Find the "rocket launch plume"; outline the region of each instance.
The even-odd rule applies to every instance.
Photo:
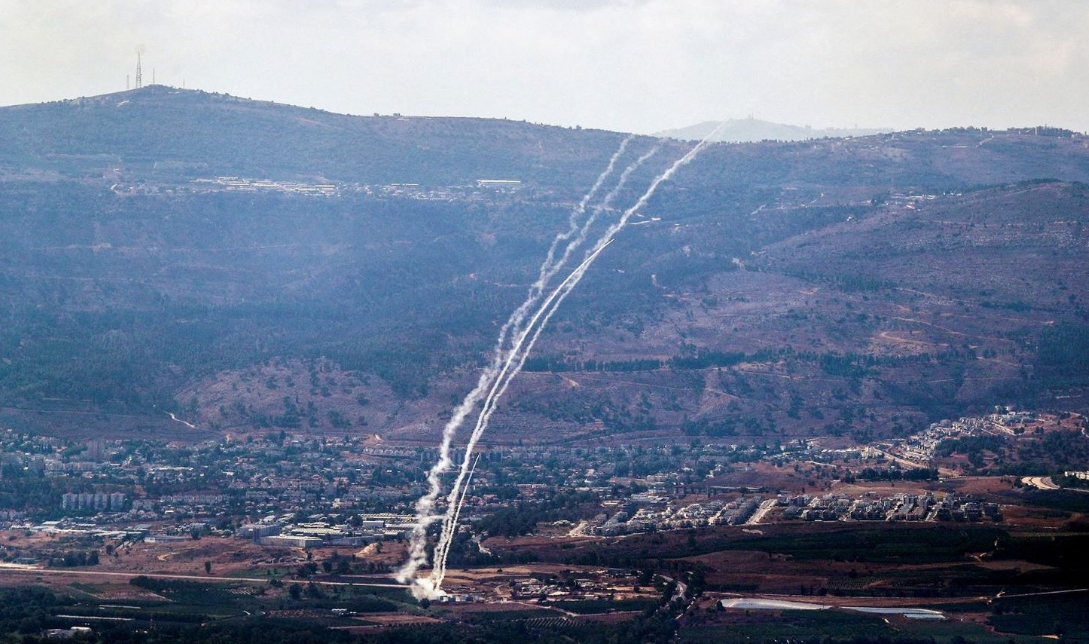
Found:
[[[517,336],[498,375],[492,373],[489,378],[491,387],[466,448],[466,454],[457,478],[448,498],[448,504],[442,532],[435,550],[434,568],[427,579],[415,580],[412,592],[418,596],[433,597],[441,594],[441,586],[445,573],[445,563],[463,496],[461,488],[469,469],[472,453],[487,424],[498,400],[506,390],[510,381],[521,369],[529,353],[547,322],[570,292],[580,281],[594,261],[633,215],[646,204],[662,183],[668,180],[682,167],[690,162],[706,145],[709,140],[723,127],[721,123],[709,136],[701,141],[651,182],[649,187],[633,206],[624,211],[620,219],[609,227],[588,252],[584,260],[549,296]],[[524,351],[522,347],[531,332],[533,336]],[[565,259],[572,249],[569,244]],[[636,162],[641,163],[648,155]],[[586,237],[582,234],[578,241]]]
[[[419,567],[426,563],[427,530],[439,518],[433,514],[434,505],[442,490],[441,477],[451,467],[450,448],[457,430],[488,389],[503,362],[507,337],[511,329],[520,325],[531,307],[536,303],[548,282],[562,267],[567,258],[566,253],[560,262],[554,261],[555,253],[559,244],[573,235],[579,228],[579,220],[585,212],[588,203],[594,198],[604,182],[613,173],[617,161],[624,152],[634,135],[624,139],[609,160],[607,166],[570,214],[568,231],[558,234],[552,243],[545,261],[542,265],[537,279],[531,286],[527,298],[510,316],[500,331],[491,362],[482,372],[476,385],[458,406],[445,426],[439,448],[439,458],[427,475],[427,492],[417,501],[416,508],[417,523],[410,536],[409,559],[397,573],[396,578],[403,583],[410,581]]]
[[[471,436],[479,437],[484,431],[499,398],[506,389],[508,381],[519,371],[528,353],[520,351],[529,333],[537,326],[537,335],[543,326],[537,323],[553,301],[564,291],[563,286],[576,276],[572,273],[538,309],[526,328],[518,328],[511,348],[495,381],[484,402]],[[433,570],[429,580],[433,582],[444,575],[446,556],[456,528],[458,510],[454,508],[458,500],[458,490],[464,477],[468,458],[475,441],[470,437],[470,447],[453,487],[447,499],[448,503],[443,525],[433,558]],[[597,216],[611,203],[627,182],[631,174],[660,149],[656,146],[627,167],[622,173],[617,183],[582,226],[574,240],[565,249],[561,262],[565,262],[584,241]],[[608,243],[592,252],[582,261],[584,265]],[[514,364],[518,365],[516,372],[511,370]]]
[[[441,589],[432,581],[436,578],[435,569],[428,578],[420,579],[413,579],[412,593],[419,598],[434,598],[441,595]],[[448,497],[446,515],[452,517],[457,511],[460,490],[466,475],[466,464],[464,460],[455,483]],[[451,532],[448,528],[451,521],[447,520],[444,524],[440,538],[435,548],[434,566],[439,566],[446,560],[440,556],[448,551],[448,542],[447,535]],[[571,273],[561,285],[568,283],[575,273]],[[546,305],[551,304],[554,296],[550,296],[546,301]],[[596,254],[584,260],[584,264],[591,261]],[[537,320],[541,310],[531,321],[531,325]],[[524,333],[519,336],[524,340]],[[471,443],[475,446],[475,442],[470,439]],[[517,348],[511,350],[512,355]],[[433,517],[433,521],[440,517]],[[471,453],[467,451],[467,456]]]
[[[493,387],[478,418],[477,425],[470,437],[460,472],[450,496],[451,501],[457,500],[457,490],[467,468],[474,448],[487,425],[496,403],[506,390],[511,379],[519,372],[544,327],[567,295],[574,289],[597,257],[634,214],[644,207],[662,183],[668,180],[682,167],[690,162],[706,145],[711,138],[723,127],[721,123],[714,131],[652,181],[649,187],[634,205],[625,211],[619,220],[610,226],[588,253],[586,258],[564,282],[560,284],[542,305],[517,342]],[[436,547],[435,564],[427,583],[434,593],[440,591],[445,571],[445,561],[454,526],[448,525],[459,512],[448,508],[443,534]],[[519,355],[519,349],[526,337],[532,330],[533,336],[529,343]],[[639,162],[650,156],[653,151],[642,158]]]

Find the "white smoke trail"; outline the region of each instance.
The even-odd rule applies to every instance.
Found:
[[[445,564],[445,554],[449,548],[448,537],[453,515],[458,512],[458,501],[462,484],[465,478],[471,452],[466,451],[467,458],[463,462],[454,486],[448,496],[446,515],[442,535],[435,548],[434,567],[429,578],[413,580],[412,593],[419,598],[434,598],[440,595],[441,591],[434,581],[444,575],[439,573],[439,567]],[[563,281],[557,289],[552,293],[530,321],[530,329],[534,326],[545,309],[550,306],[556,296],[557,292],[572,280],[579,271],[593,261],[601,250],[601,248],[584,260],[577,269]],[[529,329],[519,335],[518,341],[509,355],[513,355],[520,347]],[[479,438],[479,431],[474,431],[470,438],[470,445],[474,446]]]
[[[659,151],[661,146],[656,146],[642,155],[622,172],[616,184],[599,205],[594,208],[592,213],[585,223],[581,226],[575,239],[566,247],[556,270],[552,271],[553,275],[558,272],[574,252],[584,243],[589,232],[598,217],[612,202],[627,183],[631,175],[635,171]]]
[[[469,472],[466,482],[457,505],[457,510],[455,514],[454,520],[455,526],[459,520],[461,512],[463,508],[475,471],[480,459],[481,455],[478,453]]]
[[[419,568],[426,563],[427,530],[437,518],[433,512],[435,502],[441,493],[442,485],[441,476],[454,464],[450,456],[450,448],[457,430],[492,382],[504,358],[504,347],[510,329],[520,326],[530,308],[537,300],[551,278],[561,269],[567,258],[567,253],[558,264],[554,259],[555,251],[559,244],[578,230],[578,221],[585,212],[586,206],[596,194],[608,176],[614,171],[616,162],[635,135],[631,135],[623,140],[610,159],[605,170],[598,176],[591,188],[573,210],[569,218],[569,230],[565,233],[561,233],[554,239],[544,262],[526,300],[512,314],[502,328],[494,350],[491,363],[482,372],[476,385],[457,407],[444,428],[437,461],[427,474],[428,491],[416,502],[416,522],[410,538],[409,559],[395,576],[399,582],[406,583],[412,579]]]
[[[659,150],[661,146],[656,146],[640,157],[623,171],[616,184],[581,227],[575,239],[568,244],[558,265],[562,266],[573,253],[585,240],[589,231],[599,214],[608,207],[626,184],[632,173]],[[500,382],[510,371],[511,365],[518,359],[517,355],[518,351],[534,324],[548,305],[547,301],[538,311],[531,321],[528,329],[516,328],[517,338],[512,349],[507,355],[497,379],[493,384],[486,398],[476,424],[471,435],[477,435],[483,431],[481,424],[486,424],[493,408]],[[448,503],[442,531],[436,545],[433,561],[433,569],[432,576],[436,575],[434,566],[442,566],[443,570],[437,573],[440,577],[444,574],[445,562],[457,523],[456,514],[460,512],[460,508],[455,511],[454,506],[457,502],[458,487],[464,475],[465,464],[463,464],[457,480],[447,499]],[[555,293],[548,301],[555,297]]]
[[[553,265],[555,252],[560,242],[568,239],[580,228],[579,219],[585,212],[587,206],[608,177],[614,171],[617,160],[622,156],[630,142],[636,136],[632,134],[625,138],[609,160],[606,169],[600,174],[591,188],[572,212],[569,218],[569,227],[567,231],[559,233],[554,239],[540,270],[539,278],[530,288],[531,297],[534,292],[539,296],[547,284],[548,279],[554,276],[562,267],[569,255],[565,252],[563,258],[557,263]],[[523,313],[530,308],[523,303],[524,309]]]
[[[502,349],[511,330],[519,327],[530,309],[537,301],[551,280],[565,265],[572,249],[570,243],[559,261],[555,260],[555,253],[560,243],[580,231],[580,239],[584,239],[587,223],[580,228],[579,221],[585,212],[588,204],[594,198],[606,179],[614,171],[617,160],[623,155],[629,143],[636,136],[632,134],[625,138],[609,160],[605,169],[597,178],[592,186],[569,215],[569,225],[567,231],[558,233],[551,243],[545,259],[540,268],[538,277],[531,286],[525,300],[511,315],[500,331],[493,358],[493,367],[498,368],[502,358]],[[591,218],[590,224],[597,213],[596,209]]]
[[[638,210],[645,206],[661,184],[669,179],[682,167],[690,162],[706,145],[711,138],[723,127],[724,122],[651,182],[648,188],[635,204],[624,212],[619,221],[610,226],[571,275],[559,285],[535,314],[514,345],[500,375],[496,380],[481,412],[476,426],[466,447],[466,455],[450,496],[451,502],[455,502],[473,451],[489,420],[497,402],[506,390],[510,382],[520,371],[529,353],[547,322],[570,291],[574,289],[597,257]],[[448,507],[442,538],[436,548],[435,565],[426,583],[427,590],[432,593],[441,592],[441,586],[445,572],[445,559],[449,546],[450,522],[459,511]],[[518,355],[521,345],[546,310],[544,317],[525,351]],[[518,366],[509,369],[516,358]]]

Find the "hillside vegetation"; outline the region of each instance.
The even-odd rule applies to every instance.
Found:
[[[33,432],[200,435],[215,431],[283,428],[322,432],[370,432],[407,439],[429,439],[473,380],[502,322],[524,295],[551,240],[625,135],[486,119],[360,117],[155,86],[140,90],[58,103],[0,108],[0,420]],[[732,436],[758,441],[828,434],[861,437],[906,433],[929,421],[1003,404],[1086,411],[1087,284],[1089,140],[1070,131],[1035,129],[920,131],[792,143],[717,144],[676,175],[610,247],[553,321],[495,419],[495,441]],[[625,207],[689,144],[669,140],[619,195],[614,206]],[[477,186],[478,179],[520,179],[514,191]],[[660,143],[636,137],[621,165]],[[237,187],[221,176],[275,183],[276,188]],[[326,194],[280,188],[297,184],[335,186]]]

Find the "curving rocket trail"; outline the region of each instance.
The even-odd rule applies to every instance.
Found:
[[[477,425],[466,446],[462,470],[455,483],[450,499],[456,499],[456,493],[477,443],[486,428],[497,403],[514,377],[520,372],[544,327],[566,297],[578,284],[594,261],[639,209],[644,207],[662,183],[671,179],[675,173],[695,158],[715,134],[721,130],[724,123],[720,123],[712,132],[651,182],[647,190],[632,207],[625,210],[621,218],[605,231],[580,265],[552,293],[542,305],[511,350],[511,358],[503,365],[503,371],[492,387],[492,391],[478,417]],[[449,554],[450,540],[453,526],[448,525],[459,511],[447,509],[443,537],[436,548],[436,563],[427,581],[433,592],[441,592],[442,581],[445,574],[445,557]],[[534,336],[520,355],[518,351],[530,331],[534,331]],[[533,329],[540,319],[540,325]],[[517,364],[510,368],[516,359]]]
[[[519,359],[519,352],[529,334],[553,301],[561,294],[570,291],[564,285],[575,278],[574,271],[549,297],[537,311],[526,328],[516,328],[516,338],[491,389],[486,397],[471,436],[478,436],[485,430],[498,399],[506,389],[506,382],[520,371],[527,355],[524,351]],[[458,493],[467,465],[465,461],[447,499],[447,508],[442,529],[433,556],[433,569],[429,579],[432,583],[445,574],[445,563],[454,534],[460,509],[455,510],[458,500]],[[661,146],[656,146],[627,167],[622,173],[617,183],[582,226],[577,236],[565,249],[561,262],[565,262],[585,240],[589,231],[599,214],[609,205],[626,184],[631,174],[658,151]],[[582,263],[592,261],[589,257],[604,248],[607,242],[589,253]],[[512,372],[511,365],[518,363],[517,370]],[[471,455],[471,451],[466,454],[466,462]],[[538,326],[538,335],[542,327]]]
[[[457,509],[454,518],[454,524],[455,526],[460,519],[460,515],[466,499],[475,471],[480,459],[481,455],[478,453],[476,458],[473,463],[467,478],[459,500],[457,504]],[[449,550],[449,544],[446,549]]]
[[[496,403],[506,390],[511,380],[520,370],[544,327],[566,297],[577,285],[591,265],[633,215],[647,203],[662,183],[672,178],[676,171],[690,162],[723,127],[724,122],[651,182],[647,190],[598,240],[582,262],[553,292],[539,308],[526,327],[522,329],[509,352],[497,377],[493,371],[489,375],[491,387],[475,428],[469,440],[459,474],[448,498],[448,506],[440,539],[435,550],[435,565],[430,576],[423,580],[414,580],[413,593],[418,596],[434,597],[442,593],[441,586],[445,573],[445,564],[450,542],[464,496],[461,490],[469,467],[472,454],[495,408]],[[520,350],[531,331],[533,335],[525,350]],[[572,249],[570,244],[564,255],[565,260]],[[430,509],[438,496],[437,492],[431,500]],[[428,526],[437,518],[429,516]],[[528,311],[529,299],[524,305]]]
[[[459,473],[454,486],[448,495],[446,515],[440,540],[436,545],[433,571],[429,577],[422,579],[412,579],[413,585],[411,589],[414,595],[423,598],[434,598],[441,595],[441,590],[433,581],[436,577],[437,568],[445,562],[445,555],[449,549],[448,535],[453,533],[451,527],[453,515],[457,513],[460,491],[466,475],[466,458]],[[590,263],[598,255],[595,253],[583,261],[584,265]],[[550,305],[556,296],[555,291],[546,301],[545,306]],[[574,272],[561,283],[561,287],[569,282],[575,276]],[[539,319],[541,309],[530,322],[531,326]],[[517,350],[521,343],[519,342],[510,354]],[[465,455],[471,459],[471,451],[467,451]],[[470,437],[470,444],[475,446],[475,441]],[[524,341],[524,333],[518,337]],[[481,433],[475,430],[473,435]]]
[[[410,536],[409,559],[396,574],[397,580],[405,584],[414,578],[415,573],[427,560],[426,550],[428,529],[438,518],[433,512],[435,503],[442,491],[442,476],[453,464],[450,454],[452,442],[457,430],[491,385],[505,359],[504,347],[511,329],[520,326],[529,310],[537,301],[550,280],[562,268],[570,254],[566,253],[560,261],[555,261],[555,252],[561,242],[569,238],[579,230],[579,220],[585,212],[587,206],[613,171],[617,161],[624,152],[634,135],[624,139],[609,160],[607,166],[570,214],[568,231],[560,233],[554,238],[545,261],[541,266],[537,280],[532,284],[526,299],[511,315],[502,328],[493,351],[492,361],[481,373],[476,385],[458,406],[445,426],[439,448],[439,458],[427,475],[428,490],[416,503],[417,522]]]

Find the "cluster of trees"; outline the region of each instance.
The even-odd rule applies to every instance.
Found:
[[[605,425],[611,433],[623,433],[654,430],[658,428],[657,420],[653,413],[653,406],[646,400],[635,406],[630,405],[624,400],[615,400],[606,395],[585,394],[550,398],[539,400],[522,400],[514,403],[519,410],[544,416],[550,420],[581,423],[590,423],[598,420]]]
[[[651,371],[663,368],[666,363],[658,359],[641,359],[625,361],[613,361],[583,360],[569,359],[565,356],[552,354],[553,355],[532,356],[527,358],[523,370],[531,372],[626,372]]]
[[[24,468],[16,464],[5,463],[0,471],[0,476],[4,483],[0,488],[0,507],[19,510],[45,508],[55,508],[61,495],[68,490],[63,479],[46,477],[44,471]]]
[[[1017,457],[1019,461],[1043,471],[1030,473],[1039,473],[1070,470],[1083,470],[1089,461],[1089,440],[1083,431],[1048,431],[1035,440],[1019,441],[1017,447]]]
[[[989,452],[1000,457],[1006,453],[1006,439],[1000,436],[984,435],[982,436],[971,436],[944,440],[936,447],[935,454],[940,457],[947,457],[954,454],[961,454],[967,456],[970,464],[977,469],[985,467],[985,453]]]
[[[47,560],[48,567],[72,567],[95,566],[99,564],[99,552],[96,550],[88,551],[68,551],[63,553],[51,555]]]
[[[716,367],[723,368],[737,365],[746,362],[765,362],[787,350],[760,350],[749,354],[742,352],[723,352],[692,347],[690,352],[664,360],[658,359],[639,359],[620,361],[577,360],[554,354],[528,358],[524,366],[525,371],[546,372],[628,372],[651,371],[666,368],[674,370],[699,370]]]
[[[145,575],[139,575],[130,579],[129,583],[134,586],[158,593],[164,592],[199,591],[206,585],[193,581],[166,579],[149,577]]]
[[[775,432],[775,422],[748,415],[740,415],[721,418],[709,418],[687,419],[682,423],[682,431],[689,436],[705,435],[714,438],[741,435],[757,436]]]
[[[1052,477],[1057,484],[1065,488],[1089,489],[1089,480],[1071,475],[1059,475],[1059,476]]]
[[[1045,330],[1040,338],[1037,353],[1037,366],[1047,375],[1077,383],[1083,383],[1089,380],[1089,326],[1069,324],[1058,324]]]
[[[897,287],[894,282],[862,274],[833,274],[804,269],[788,269],[783,271],[786,274],[804,281],[830,285],[842,291],[849,292],[872,292],[890,289]]]
[[[891,468],[875,468],[867,467],[856,473],[848,472],[845,478],[846,482],[853,482],[854,479],[868,481],[890,481],[895,480],[918,481],[931,481],[938,480],[939,476],[938,470],[934,468],[913,468],[909,469]]]
[[[19,587],[0,589],[0,642],[24,642],[28,636],[37,635],[45,628],[51,615],[52,609],[67,602],[58,597],[51,591],[39,586],[25,586]]]
[[[506,508],[502,508],[484,517],[478,525],[479,529],[489,536],[505,536],[510,537],[526,535],[534,531],[538,522],[555,521],[562,519],[578,519],[585,511],[587,506],[595,502],[596,498],[592,493],[586,492],[563,491],[556,494],[547,500],[522,502]]]
[[[476,541],[467,534],[457,533],[452,541],[447,563],[452,566],[465,567],[488,566],[493,565],[502,561],[498,556],[482,551]]]

